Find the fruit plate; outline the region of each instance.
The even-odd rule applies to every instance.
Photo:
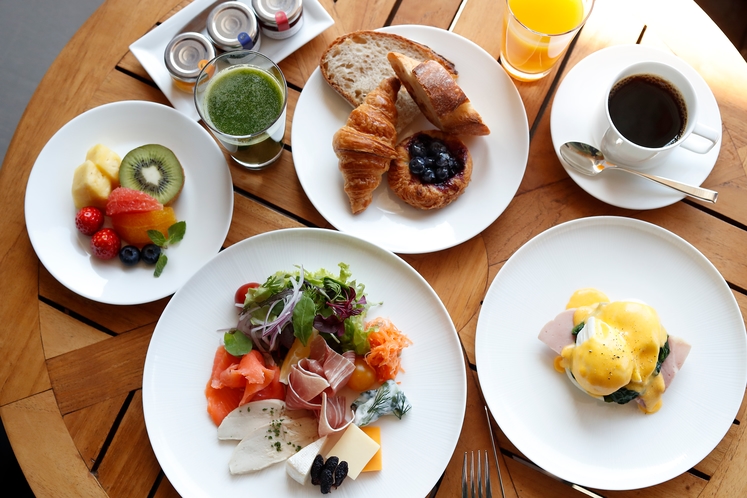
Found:
[[[386,496],[426,497],[440,478],[452,456],[461,431],[466,405],[466,369],[458,336],[446,309],[433,289],[414,269],[396,255],[361,239],[331,230],[303,228],[273,231],[241,241],[223,251],[200,270],[173,296],[160,318],[152,337],[146,358],[143,377],[143,411],[148,435],[159,464],[178,493],[185,497],[245,496],[301,497],[319,497],[321,488],[311,485],[301,486],[286,474],[284,461],[254,473],[232,476],[227,466],[237,441],[218,441],[216,427],[209,417],[204,390],[210,376],[213,358],[222,337],[221,329],[236,326],[238,313],[233,301],[236,289],[247,282],[264,280],[278,270],[293,271],[299,264],[311,272],[323,268],[336,273],[340,262],[348,263],[355,281],[364,284],[369,301],[382,303],[368,310],[368,318],[387,317],[413,341],[401,355],[404,371],[396,377],[413,407],[401,420],[387,415],[374,423],[381,427],[383,471],[362,473],[356,480],[347,479],[332,495],[337,497]]]
[[[32,245],[43,265],[57,280],[73,292],[92,300],[109,304],[127,305],[146,303],[171,295],[201,267],[219,251],[226,237],[233,213],[233,188],[229,168],[219,147],[206,130],[174,109],[160,104],[141,101],[123,101],[97,107],[78,116],[62,127],[47,143],[37,158],[29,177],[25,200],[26,225]],[[122,157],[129,151],[141,145],[152,143],[164,145],[173,151],[183,166],[186,178],[182,192],[173,205],[177,219],[187,223],[186,235],[182,241],[167,249],[168,263],[159,278],[153,276],[154,267],[141,263],[127,268],[117,259],[103,261],[91,255],[90,238],[78,232],[75,225],[76,212],[71,193],[74,169],[84,162],[88,149],[98,143],[105,145]]]
[[[593,488],[613,490],[634,489],[656,485],[686,472],[708,455],[731,428],[741,404],[747,383],[747,340],[743,318],[732,291],[717,270],[704,255],[682,238],[653,224],[623,217],[592,217],[571,221],[546,230],[521,247],[504,265],[488,288],[478,320],[475,343],[477,369],[486,403],[505,434],[521,453],[545,470],[566,481]],[[681,370],[663,395],[661,410],[646,416],[634,404],[618,405],[595,400],[572,385],[567,376],[553,369],[554,352],[538,339],[540,329],[562,311],[575,289],[595,287],[614,300],[636,298],[654,307],[667,331],[688,341],[693,347]]]
[[[529,134],[526,113],[520,96],[514,84],[496,60],[480,47],[462,36],[435,27],[399,25],[381,29],[427,45],[456,64],[459,75],[457,81],[491,130],[490,135],[478,137],[460,136],[471,152],[474,164],[471,183],[456,201],[442,209],[424,211],[412,207],[400,200],[388,187],[386,175],[374,194],[373,202],[366,210],[356,215],[352,215],[332,144],[333,134],[345,124],[352,107],[328,85],[317,68],[312,74],[300,95],[294,115],[292,130],[293,158],[296,171],[303,189],[320,214],[338,230],[364,238],[396,253],[427,253],[449,248],[470,239],[481,232],[498,218],[513,198],[525,173],[529,147]],[[421,115],[400,134],[400,139],[414,131],[435,128]]]

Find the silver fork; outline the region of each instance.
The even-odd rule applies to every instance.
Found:
[[[468,483],[468,465],[467,452],[464,453],[463,469],[462,476],[462,498],[492,498],[492,492],[489,469],[488,452],[484,452],[484,460],[485,478],[483,482],[482,473],[482,465],[483,459],[481,456],[481,450],[477,450],[477,476],[475,480],[475,456],[474,451],[469,452],[471,453],[469,472],[469,486]]]

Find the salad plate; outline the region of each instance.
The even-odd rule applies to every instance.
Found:
[[[221,150],[205,129],[170,107],[150,102],[138,101],[122,101],[94,108],[76,117],[61,128],[47,143],[37,158],[28,180],[25,199],[26,225],[32,245],[42,264],[64,286],[85,298],[108,304],[126,305],[146,303],[171,295],[196,271],[218,253],[226,237],[233,213],[233,187],[229,169]],[[133,148],[152,143],[164,145],[174,152],[185,171],[185,182],[181,194],[172,205],[178,220],[186,222],[187,230],[183,240],[165,251],[169,259],[160,278],[153,277],[153,267],[141,264],[126,268],[117,258],[105,262],[91,255],[90,237],[79,233],[75,225],[76,212],[71,193],[74,170],[85,161],[87,151],[96,144],[104,144],[122,157]]]
[[[454,63],[459,73],[457,81],[490,129],[490,135],[478,137],[461,136],[472,156],[474,165],[471,183],[456,201],[442,209],[423,211],[410,206],[398,198],[388,186],[386,176],[374,193],[373,202],[366,210],[356,215],[352,214],[332,144],[333,134],[345,124],[352,107],[327,84],[318,67],[312,74],[300,95],[294,115],[292,131],[293,160],[302,187],[313,204],[326,220],[339,230],[364,238],[396,253],[427,253],[452,247],[477,235],[498,218],[516,193],[525,171],[529,147],[528,123],[523,103],[514,84],[494,58],[476,44],[456,34],[435,27],[400,25],[381,29],[425,44]],[[421,115],[400,134],[400,140],[414,131],[436,128]]]
[[[747,382],[747,341],[742,315],[731,290],[715,267],[691,244],[667,230],[642,221],[615,217],[591,217],[572,221],[551,228],[529,241],[506,262],[487,291],[478,321],[476,336],[476,365],[485,399],[498,424],[514,445],[534,463],[563,480],[598,489],[616,490],[633,489],[656,485],[686,472],[710,453],[729,430],[740,407]],[[693,345],[684,365],[662,397],[662,408],[649,416],[639,412],[636,403],[621,405],[599,401],[575,388],[565,374],[559,373],[553,367],[554,352],[537,338],[541,328],[563,310],[574,290],[590,287],[600,289],[613,300],[638,299],[655,308],[667,332]]]
[[[200,119],[194,104],[193,94],[178,90],[174,85],[164,62],[164,52],[171,39],[204,10],[219,2],[212,0],[195,0],[164,22],[130,45],[129,49],[176,109],[195,121]],[[304,24],[297,33],[286,39],[278,40],[261,35],[259,51],[277,64],[335,23],[318,0],[304,0],[303,5]],[[251,0],[238,0],[245,4],[251,8]],[[206,28],[202,28],[201,33],[206,35]]]
[[[628,209],[654,209],[670,205],[683,199],[685,195],[672,189],[639,177],[619,171],[614,171],[592,177],[582,175],[568,166],[560,154],[560,147],[568,141],[580,141],[598,147],[607,128],[604,108],[606,90],[611,81],[622,69],[631,64],[643,61],[657,61],[671,65],[687,76],[696,92],[699,104],[698,121],[718,131],[722,126],[718,104],[708,85],[696,70],[679,57],[659,49],[642,45],[619,45],[605,48],[593,53],[576,64],[563,79],[554,98],[551,114],[551,134],[555,152],[569,176],[585,191],[596,198],[611,205]],[[708,153],[700,154],[679,147],[672,151],[663,162],[647,169],[647,173],[672,179],[691,185],[701,185],[711,172],[718,157],[722,142],[721,137]]]
[[[396,378],[413,408],[402,418],[383,417],[374,424],[381,427],[383,471],[362,473],[356,480],[347,479],[333,494],[340,497],[365,496],[426,496],[441,476],[451,457],[460,434],[466,406],[466,372],[458,336],[448,313],[433,289],[412,267],[392,253],[356,237],[330,230],[304,228],[273,231],[244,240],[224,250],[194,275],[170,300],[155,329],[147,354],[143,377],[143,404],[146,427],[153,449],[164,472],[182,497],[230,496],[250,494],[289,497],[320,496],[319,488],[310,484],[303,486],[287,476],[284,461],[250,474],[230,475],[228,464],[237,442],[217,440],[217,428],[208,415],[205,393],[216,349],[221,344],[222,330],[236,326],[238,313],[233,301],[236,290],[247,282],[262,282],[277,271],[295,271],[298,265],[311,272],[324,268],[336,274],[340,262],[347,263],[356,282],[364,284],[368,302],[381,303],[368,310],[367,319],[378,317],[388,318],[413,341],[401,354],[403,371]],[[418,462],[418,472],[412,472],[414,460]]]

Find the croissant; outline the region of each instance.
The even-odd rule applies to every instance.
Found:
[[[395,76],[382,80],[379,86],[368,94],[363,103],[352,111],[345,126],[338,130],[333,137],[333,148],[339,160],[339,167],[344,179],[344,190],[348,196],[353,214],[358,214],[367,208],[372,201],[374,191],[380,184],[384,173],[388,170],[391,160],[396,157],[395,147],[397,136],[396,128],[397,120],[396,98],[401,85],[400,81]]]

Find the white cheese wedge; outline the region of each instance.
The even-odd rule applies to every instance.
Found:
[[[273,420],[281,418],[286,415],[286,406],[284,401],[275,399],[268,399],[251,402],[244,405],[240,406],[229,413],[220,424],[217,431],[218,439],[225,440],[239,440],[243,439],[257,429],[265,426]]]
[[[318,422],[313,416],[296,419],[290,419],[274,420],[256,429],[242,440],[235,449],[229,462],[229,469],[232,474],[239,474],[257,471],[276,463],[285,460],[318,439]]]
[[[339,440],[325,455],[325,459],[331,456],[337,456],[340,461],[346,461],[348,464],[348,477],[355,480],[361,471],[376,453],[379,449],[380,445],[354,424],[350,424],[345,431]]]
[[[300,484],[305,485],[308,481],[312,464],[316,456],[321,453],[321,450],[328,437],[324,436],[310,444],[286,460],[286,471],[288,475]]]

